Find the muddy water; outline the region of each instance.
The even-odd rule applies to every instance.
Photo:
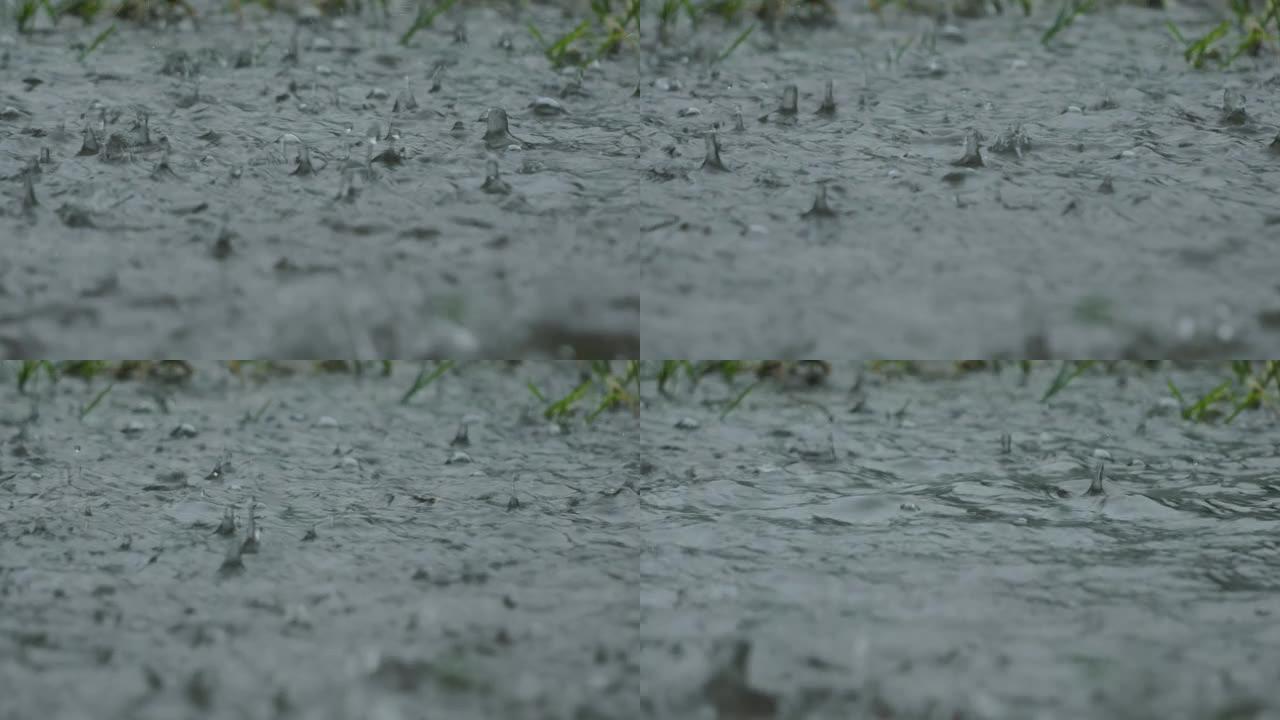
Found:
[[[121,384],[81,423],[77,409],[90,393],[73,381],[40,398],[36,419],[5,376],[0,403],[0,718],[232,718],[611,717],[636,711],[635,677],[629,665],[637,611],[638,498],[633,489],[635,419],[624,412],[563,433],[541,419],[524,384],[532,380],[546,393],[565,393],[578,382],[573,368],[542,366],[511,373],[476,367],[421,393],[408,408],[397,404],[408,378],[357,383],[349,379],[277,381],[258,387],[207,381],[176,391]],[[250,504],[256,501],[259,550],[224,568],[229,548],[247,540]],[[229,506],[240,524],[234,538],[216,532]],[[466,421],[469,444],[455,444],[456,430]]]
[[[0,221],[0,336],[6,356],[40,353],[275,357],[545,354],[567,344],[590,356],[984,356],[1010,354],[1149,357],[1263,354],[1278,348],[1273,189],[1277,182],[1274,60],[1244,58],[1229,72],[1189,70],[1153,12],[1126,7],[1083,18],[1046,50],[1038,40],[1050,17],[934,21],[889,13],[882,22],[847,1],[836,26],[756,33],[724,62],[712,64],[739,32],[710,23],[661,49],[649,32],[639,57],[629,52],[577,74],[553,70],[525,29],[529,19],[553,36],[575,23],[541,4],[520,17],[481,7],[443,18],[404,49],[395,42],[410,17],[295,18],[246,10],[244,24],[201,3],[201,22],[146,30],[126,23],[82,64],[71,45],[88,43],[105,25],[5,37],[1,67],[0,173],[9,188]],[[482,116],[493,106],[506,110],[510,131],[488,143]],[[1213,17],[1185,7],[1171,14],[1188,35],[1204,30]],[[984,163],[959,166],[971,128]],[[789,84],[797,86],[797,114],[775,113]],[[721,163],[706,163],[707,132],[717,128]],[[1244,115],[1223,111],[1226,90],[1244,97]],[[826,81],[832,82],[833,113],[820,113]],[[87,126],[98,144],[81,155]]]
[[[1280,650],[1275,613],[1280,595],[1280,454],[1273,417],[1254,415],[1229,428],[1190,426],[1169,412],[1163,376],[1086,379],[1046,406],[1035,401],[1049,377],[1033,376],[1033,387],[1018,387],[1014,376],[869,384],[850,396],[855,374],[847,367],[830,390],[752,395],[721,423],[718,413],[733,392],[711,382],[696,397],[653,403],[641,417],[648,471],[642,482],[646,540],[642,566],[642,665],[660,705],[657,717],[803,718],[1280,718],[1274,694]],[[1212,387],[1213,375],[1175,373],[1180,385]],[[1101,494],[1089,494],[1099,465],[1105,466]]]
[[[1280,457],[1273,416],[1248,413],[1229,428],[1185,425],[1163,401],[1164,376],[1081,378],[1049,406],[1035,402],[1044,376],[1021,388],[1013,376],[867,383],[850,395],[856,368],[838,366],[829,387],[815,390],[760,388],[721,422],[723,403],[736,392],[712,381],[662,400],[650,385],[641,419],[617,413],[563,432],[538,419],[523,383],[563,392],[578,380],[572,368],[539,366],[510,371],[474,365],[426,390],[408,408],[396,404],[404,380],[296,379],[245,387],[200,377],[185,391],[122,384],[82,423],[77,410],[92,393],[69,381],[41,398],[35,418],[7,379],[0,384],[0,691],[0,718],[422,718],[848,718],[1273,718],[1280,643],[1275,615],[1280,588]],[[225,569],[229,549],[247,540],[250,502],[261,532],[258,549]],[[1175,380],[1188,393],[1214,385],[1213,373],[1177,372]],[[240,523],[234,538],[216,532],[228,506]],[[469,422],[468,445],[451,445],[461,422]],[[1102,464],[1101,492],[1090,493]]]

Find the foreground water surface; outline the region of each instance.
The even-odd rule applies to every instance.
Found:
[[[578,22],[555,8],[470,7],[398,45],[411,13],[330,18],[246,9],[243,21],[203,2],[199,19],[156,29],[126,23],[81,62],[80,53],[107,24],[5,35],[0,63],[0,175],[7,189],[0,213],[0,348],[9,357],[94,351],[125,356],[278,357],[546,356],[567,345],[584,357],[980,356],[1169,357],[1264,355],[1280,346],[1280,292],[1272,263],[1277,175],[1274,58],[1242,58],[1228,71],[1194,71],[1160,26],[1167,16],[1193,36],[1218,20],[1203,10],[1116,8],[1081,18],[1047,48],[1038,41],[1052,14],[936,21],[889,10],[882,19],[847,1],[831,23],[758,31],[720,61],[743,27],[681,25],[666,48],[647,31],[640,47],[579,70],[554,69],[526,28],[529,21],[553,38]],[[487,122],[491,108],[503,109],[508,127]]]
[[[419,718],[424,716],[542,718],[1273,718],[1280,643],[1275,615],[1280,588],[1280,456],[1273,414],[1248,412],[1229,426],[1188,425],[1166,401],[1165,375],[1082,377],[1047,405],[1036,402],[1045,374],[1024,388],[1012,374],[941,380],[868,378],[852,393],[857,368],[839,366],[822,389],[760,387],[722,420],[723,407],[740,391],[711,380],[663,399],[649,383],[640,423],[626,411],[549,425],[524,384],[564,393],[578,381],[572,366],[479,366],[445,377],[405,406],[397,404],[406,379],[284,378],[260,386],[198,377],[187,389],[121,384],[82,421],[90,391],[69,380],[31,401],[0,385],[0,718]],[[1187,394],[1216,385],[1214,373],[1178,370],[1172,377]],[[252,505],[258,552],[242,553]],[[228,510],[238,523],[232,536],[218,532]]]

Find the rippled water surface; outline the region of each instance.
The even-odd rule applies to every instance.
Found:
[[[74,382],[43,398],[37,420],[6,379],[0,402],[0,718],[401,718],[437,717],[602,717],[636,702],[635,679],[627,666],[636,612],[637,496],[631,485],[635,420],[629,413],[603,417],[589,430],[561,433],[528,409],[526,380],[549,392],[564,392],[578,382],[572,368],[540,367],[515,373],[476,371],[423,391],[409,408],[397,404],[403,383],[308,380],[222,388],[215,382],[166,394],[169,414],[160,413],[152,390],[121,385],[81,424],[74,408],[86,392]],[[250,503],[256,502],[260,547],[233,568],[224,567],[229,550],[247,539]],[[228,506],[240,521],[234,538],[216,532]],[[466,422],[468,444],[455,443],[458,426]],[[198,435],[180,435],[183,422]]]
[[[1062,718],[1258,719],[1280,717],[1274,697],[1280,648],[1275,612],[1280,598],[1280,454],[1273,414],[1248,412],[1228,427],[1186,424],[1166,401],[1165,376],[1081,377],[1048,405],[1036,402],[1046,375],[1023,388],[1013,374],[941,380],[866,381],[852,394],[856,368],[838,366],[827,388],[759,388],[721,421],[724,404],[739,391],[712,381],[663,399],[650,384],[640,422],[624,411],[561,430],[542,420],[523,383],[560,393],[578,382],[571,367],[527,366],[515,372],[475,366],[441,380],[405,407],[397,405],[401,380],[297,379],[243,387],[200,378],[184,391],[121,384],[83,422],[77,417],[90,392],[70,381],[43,395],[36,418],[7,381],[0,386],[0,718],[318,717],[410,719],[441,713],[460,718]],[[224,570],[229,549],[245,541],[250,503],[255,503],[260,547]],[[1214,373],[1179,371],[1172,376],[1187,394],[1216,385]],[[240,522],[234,540],[216,532],[229,505]],[[462,422],[469,422],[468,445],[452,444]]]
[[[1280,346],[1274,243],[1278,72],[1273,58],[1242,59],[1229,71],[1191,71],[1161,25],[1164,13],[1125,7],[1082,18],[1047,50],[1038,42],[1049,16],[932,20],[889,12],[883,22],[851,3],[840,3],[837,25],[756,32],[723,62],[713,63],[740,31],[709,22],[692,34],[683,25],[666,50],[652,40],[585,70],[554,71],[526,29],[528,19],[554,37],[577,21],[541,4],[520,17],[480,6],[443,18],[404,49],[396,41],[410,16],[326,18],[246,11],[244,22],[204,4],[199,24],[148,30],[126,23],[81,64],[72,43],[88,43],[102,29],[65,21],[56,31],[5,37],[0,75],[0,174],[8,188],[0,222],[0,342],[10,357],[90,347],[127,355],[282,356],[548,353],[566,344],[589,356],[897,356],[1266,354]],[[485,115],[492,106],[506,110],[510,135],[486,140]],[[1189,36],[1209,27],[1210,16],[1185,8],[1171,13]],[[978,134],[982,166],[959,166],[970,129]],[[791,84],[797,86],[797,113],[774,112]],[[1223,111],[1227,90],[1244,97],[1243,115]],[[706,163],[708,133],[715,130],[722,162]],[[820,112],[828,80],[835,111]],[[98,145],[84,149],[86,127]]]
[[[657,402],[643,414],[645,545],[642,578],[644,665],[663,704],[657,716],[738,718],[1269,718],[1280,717],[1274,698],[1280,643],[1275,614],[1280,592],[1280,454],[1273,417],[1250,416],[1228,428],[1187,425],[1167,406],[1163,377],[1085,379],[1045,406],[1036,402],[1041,387],[1018,387],[1014,376],[866,384],[854,394],[852,372],[826,390],[755,394],[720,422],[721,407],[736,393],[710,383],[696,400]],[[1213,375],[1177,374],[1184,387],[1212,387]],[[1101,465],[1104,475],[1100,493],[1089,492]]]

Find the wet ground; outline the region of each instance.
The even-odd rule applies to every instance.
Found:
[[[8,380],[0,384],[0,718],[423,718],[841,718],[1273,718],[1280,643],[1275,615],[1280,588],[1280,455],[1273,416],[1250,412],[1228,427],[1190,426],[1165,402],[1164,375],[1080,378],[1048,406],[1037,402],[1045,375],[1020,388],[1015,375],[865,383],[851,394],[856,369],[838,365],[828,387],[813,390],[759,388],[722,421],[724,402],[737,393],[713,380],[662,400],[650,384],[640,424],[626,412],[571,422],[567,433],[541,420],[523,383],[562,393],[578,381],[571,366],[473,367],[440,380],[405,407],[396,404],[405,379],[295,378],[245,386],[200,375],[188,390],[121,384],[82,422],[78,410],[93,394],[73,381],[41,397],[36,418]],[[1217,383],[1214,373],[1180,371],[1172,376],[1188,394]],[[256,553],[235,554],[249,536],[250,503],[261,532]],[[228,506],[239,522],[234,536],[218,534]],[[465,421],[469,445],[453,444]]]
[[[937,381],[868,382],[853,394],[854,371],[839,367],[831,389],[753,394],[720,422],[722,407],[735,393],[711,381],[693,399],[685,395],[649,406],[641,418],[648,467],[641,483],[646,538],[641,577],[643,669],[660,704],[657,717],[724,718],[1203,718],[1280,718],[1273,689],[1280,676],[1280,633],[1275,616],[1280,598],[1280,454],[1273,415],[1253,414],[1228,427],[1189,426],[1168,403],[1163,375],[1139,376],[1119,388],[1116,378],[1088,378],[1043,406],[1036,401],[1051,377],[1033,374],[1031,387],[1019,387],[1015,374]],[[1204,390],[1216,383],[1213,374],[1174,373],[1178,384]],[[1101,492],[1090,492],[1102,465]]]
[[[646,35],[643,47],[577,73],[553,69],[525,28],[530,18],[550,37],[577,22],[541,4],[519,17],[483,7],[444,17],[404,48],[396,42],[411,17],[296,18],[246,8],[244,23],[201,2],[200,22],[150,30],[125,23],[82,63],[78,52],[104,28],[66,20],[56,30],[5,36],[0,73],[0,175],[7,189],[0,219],[0,349],[9,357],[49,354],[240,357],[547,355],[568,344],[587,356],[1114,356],[1264,355],[1280,346],[1280,293],[1273,269],[1274,191],[1280,171],[1271,142],[1279,122],[1274,58],[1243,58],[1229,71],[1193,71],[1162,27],[1164,13],[1126,7],[1082,18],[1047,49],[1038,42],[1050,15],[934,21],[890,11],[883,21],[846,1],[835,25],[756,32],[723,62],[713,63],[741,30],[708,23],[692,35],[683,27],[668,50]],[[1184,7],[1170,13],[1187,36],[1203,32],[1217,17]],[[969,129],[979,133],[982,167],[959,166]],[[486,139],[490,107],[505,109],[510,129]],[[797,114],[776,113],[788,84],[797,85]],[[716,129],[722,163],[705,163],[710,130]],[[820,112],[826,82],[832,82],[834,113]]]
[[[147,386],[120,385],[81,423],[77,409],[92,393],[69,381],[41,400],[37,420],[6,378],[0,395],[0,718],[230,718],[611,717],[638,697],[628,657],[636,624],[637,495],[633,489],[635,418],[625,413],[600,417],[592,428],[562,433],[534,411],[527,380],[549,393],[566,392],[578,382],[574,368],[539,366],[511,373],[475,368],[425,389],[408,408],[397,403],[409,378],[354,383],[350,378],[280,380],[258,387],[199,380],[188,390],[165,390],[167,414]],[[259,548],[227,566],[229,551],[248,540],[250,505],[255,501]],[[234,537],[217,532],[229,506],[239,522]],[[467,444],[453,442],[462,423],[468,423]]]

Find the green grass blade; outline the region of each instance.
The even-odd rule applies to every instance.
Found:
[[[749,37],[756,28],[756,24],[753,24],[740,34],[737,37],[716,59],[716,62],[720,62],[726,59]]]
[[[416,33],[431,26],[440,15],[448,11],[458,0],[443,0],[434,9],[428,10],[423,6],[411,27],[401,36],[399,44],[406,47]]]
[[[1047,401],[1063,389],[1073,380],[1092,366],[1095,361],[1078,361],[1073,364],[1065,360],[1053,382],[1041,399],[1042,403]]]
[[[95,396],[91,402],[81,410],[80,417],[82,420],[89,415],[112,390],[115,383],[113,382],[107,386]]]
[[[428,386],[453,367],[454,362],[450,360],[439,362],[435,369],[428,375],[426,365],[422,367],[413,384],[402,397],[400,403],[404,405],[408,404],[412,397],[421,390]]]
[[[762,378],[752,383],[737,394],[724,409],[719,416],[722,420],[731,412],[756,388],[768,380],[768,378]]]
[[[94,39],[79,55],[78,61],[83,62],[91,54],[116,31],[116,24],[114,23],[97,35]]]

